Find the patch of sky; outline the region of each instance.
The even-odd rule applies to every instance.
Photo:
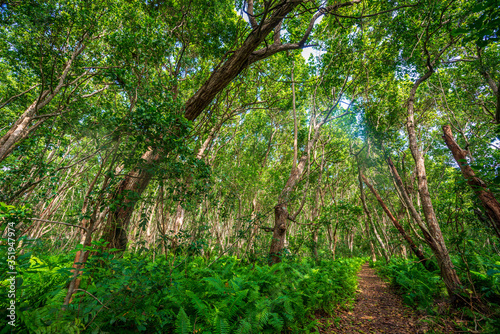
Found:
[[[314,58],[319,57],[325,53],[326,53],[326,51],[320,50],[318,50],[313,47],[307,47],[302,50],[301,54],[306,61],[307,62],[311,61],[310,60],[311,54]]]

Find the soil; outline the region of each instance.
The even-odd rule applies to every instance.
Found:
[[[345,311],[338,313],[332,317],[318,314],[317,317],[323,327],[318,329],[319,333],[388,333],[394,334],[399,333],[405,334],[412,333],[427,333],[427,328],[426,323],[418,320],[417,316],[412,309],[404,305],[401,299],[389,285],[376,275],[375,271],[366,264],[364,264],[358,275],[358,294],[352,311]]]

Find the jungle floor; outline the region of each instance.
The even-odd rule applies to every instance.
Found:
[[[332,317],[320,314],[317,314],[317,318],[322,325],[318,329],[319,333],[363,333],[367,334],[372,333],[389,333],[393,334],[400,333],[425,333],[429,332],[429,326],[424,316],[416,314],[412,309],[405,305],[401,299],[394,290],[375,273],[374,269],[370,268],[368,264],[364,264],[358,275],[358,294],[353,308],[349,311],[341,311]],[[446,327],[437,332],[446,333],[452,333],[454,329]]]

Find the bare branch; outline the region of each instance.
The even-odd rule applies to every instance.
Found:
[[[274,230],[274,228],[263,226],[259,226],[259,228],[264,230],[266,232],[273,232]]]
[[[11,97],[6,101],[0,105],[0,109],[1,109],[8,104],[17,98],[27,93],[37,87],[41,85],[40,84],[36,84],[25,91]]]
[[[249,19],[250,24],[253,30],[254,29],[258,27],[258,25],[254,15],[254,1],[252,0],[248,0],[247,3],[247,11],[243,10],[247,15]]]
[[[72,224],[61,222],[48,220],[36,218],[28,218],[29,220],[38,221],[49,223],[60,224],[68,226],[80,228],[87,232],[88,232],[88,229],[82,226]]]
[[[109,86],[106,86],[103,88],[88,94],[84,95],[82,95],[82,98],[88,98],[93,96],[107,89],[108,89]]]
[[[350,6],[361,2],[361,0],[354,0],[347,2],[334,4],[325,8],[321,8],[315,13],[310,21],[308,26],[302,37],[299,42],[295,43],[289,43],[282,45],[280,39],[280,35],[276,33],[276,29],[281,29],[282,20],[279,25],[275,27],[274,44],[271,45],[253,52],[250,56],[248,62],[250,64],[274,55],[276,53],[289,50],[301,49],[309,46],[305,44],[311,33],[317,20],[322,16],[328,13],[328,12],[336,10],[340,8]]]
[[[478,58],[473,58],[475,59],[451,59],[447,61],[443,61],[442,63],[449,64],[451,64],[459,62],[473,62]]]
[[[418,6],[420,3],[419,1],[417,4],[411,5],[404,5],[391,9],[379,12],[373,14],[369,14],[360,16],[347,16],[334,13],[332,13],[330,7],[334,7],[336,5],[332,6],[328,6],[326,9],[329,11],[327,13],[337,17],[343,18],[356,19],[360,19],[372,17],[391,12],[404,8],[410,7],[414,7]],[[336,9],[338,8],[334,8],[334,10]],[[355,2],[358,3],[360,2]]]
[[[92,297],[101,304],[104,308],[109,309],[109,308],[102,303],[98,298],[89,292],[83,289],[78,289],[80,288],[74,290],[77,291],[82,291],[91,296]]]

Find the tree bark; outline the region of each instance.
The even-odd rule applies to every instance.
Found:
[[[369,222],[374,232],[376,239],[378,242],[382,251],[382,253],[387,263],[388,261],[389,263],[390,259],[389,254],[385,244],[384,243],[377,231],[370,212],[369,211],[366,203],[366,199],[364,191],[363,183],[359,166],[358,167],[358,178],[360,191],[360,195],[363,208]]]
[[[281,260],[282,251],[284,248],[286,235],[288,214],[286,204],[282,203],[275,206],[275,222],[270,250],[270,263],[274,264],[282,261]]]
[[[376,198],[382,208],[392,222],[393,224],[400,233],[402,237],[406,240],[412,251],[423,264],[427,267],[427,262],[429,261],[407,233],[399,222],[392,214],[378,193],[375,189],[369,182],[365,176],[361,172],[360,175],[363,181],[367,186]]]
[[[66,80],[76,59],[86,47],[83,42],[87,35],[85,34],[81,41],[79,41],[69,59],[63,67],[60,75],[57,79],[57,85],[56,85],[50,89],[44,89],[36,100],[29,106],[12,126],[6,134],[0,138],[0,162],[4,160],[13,150],[18,143],[28,137],[29,134],[46,120],[42,118],[34,125],[30,127],[31,124],[35,119],[37,112],[49,104],[68,84]]]
[[[289,200],[291,194],[301,177],[308,161],[308,155],[306,152],[300,159],[296,168],[292,170],[286,184],[281,193],[278,200],[278,203],[275,207],[275,223],[273,229],[273,235],[270,248],[270,262],[272,265],[281,261],[280,256],[284,248],[287,228],[287,219],[290,217],[286,206]]]
[[[424,158],[418,144],[415,128],[414,109],[414,104],[416,92],[420,84],[427,80],[433,74],[433,69],[429,67],[429,71],[427,72],[415,82],[410,92],[407,104],[408,117],[406,126],[408,135],[410,150],[414,159],[417,179],[418,191],[419,196],[429,232],[433,239],[432,249],[435,255],[440,268],[441,274],[451,298],[455,300],[461,287],[461,282],[455,270],[445,243],[440,227],[438,223],[429,192]]]
[[[498,236],[500,239],[500,204],[494,196],[492,192],[488,190],[485,183],[478,177],[470,166],[467,161],[467,151],[464,150],[455,142],[450,126],[446,125],[443,128],[443,137],[447,146],[452,153],[454,158],[460,167],[462,173],[471,188],[478,197],[483,205],[488,216],[492,220],[492,225]]]
[[[107,249],[115,248],[123,252],[126,248],[128,239],[126,230],[129,224],[137,199],[146,188],[153,176],[147,169],[137,169],[128,173],[124,179],[119,185],[112,199],[117,204],[117,208],[110,211],[104,236],[104,240],[108,242]],[[145,164],[149,164],[158,159],[158,155],[149,149],[142,157]]]
[[[404,202],[406,206],[409,210],[413,220],[417,223],[421,230],[424,235],[424,237],[428,244],[433,244],[434,240],[427,229],[420,215],[413,204],[413,203],[408,194],[401,178],[390,157],[388,157],[387,161],[393,176],[399,189]]]

